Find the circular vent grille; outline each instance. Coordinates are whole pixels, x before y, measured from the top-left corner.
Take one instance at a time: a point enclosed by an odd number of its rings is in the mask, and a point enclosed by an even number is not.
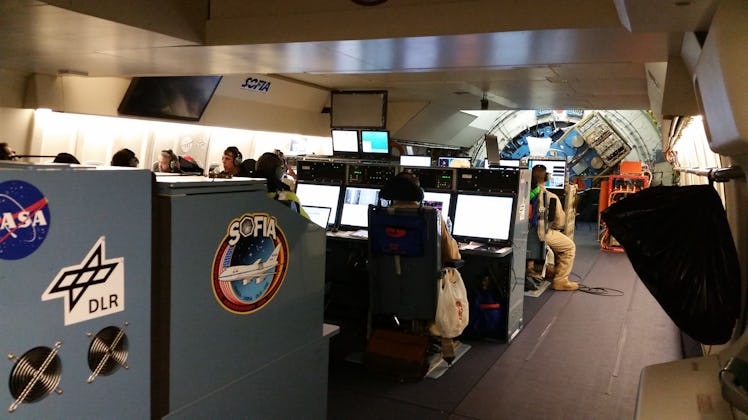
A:
[[[18,403],[32,403],[42,399],[56,389],[60,382],[61,376],[61,363],[56,350],[48,347],[37,347],[30,350],[18,359],[10,375],[9,385],[11,394],[16,400],[10,411],[14,410]]]
[[[91,342],[88,354],[88,366],[95,375],[100,375],[107,376],[117,371],[119,367],[125,364],[128,354],[128,339],[123,330],[117,327],[111,326],[103,329],[95,335]]]

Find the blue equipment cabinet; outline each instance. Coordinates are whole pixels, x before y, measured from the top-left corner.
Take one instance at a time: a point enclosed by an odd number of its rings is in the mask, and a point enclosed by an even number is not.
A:
[[[142,170],[108,169],[62,165],[38,165],[3,163],[0,167],[0,322],[0,353],[8,356],[0,365],[0,377],[5,385],[0,390],[0,417],[7,419],[75,418],[80,419],[109,418],[147,418],[150,413],[150,379],[151,172]]]
[[[326,418],[327,400],[328,339],[323,337],[325,231],[284,205],[267,197],[264,181],[246,179],[212,180],[200,177],[158,177],[154,209],[154,238],[153,411],[153,418]]]

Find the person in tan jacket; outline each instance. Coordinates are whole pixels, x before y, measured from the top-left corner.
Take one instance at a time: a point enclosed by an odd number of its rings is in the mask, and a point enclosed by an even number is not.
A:
[[[579,286],[577,282],[568,281],[574,261],[576,250],[575,243],[561,231],[564,227],[566,218],[563,206],[557,195],[545,189],[544,183],[547,177],[546,167],[542,165],[535,165],[532,170],[531,195],[531,203],[533,211],[530,223],[537,223],[539,239],[545,242],[554,254],[555,266],[555,273],[552,284],[553,290],[568,291],[578,290]]]

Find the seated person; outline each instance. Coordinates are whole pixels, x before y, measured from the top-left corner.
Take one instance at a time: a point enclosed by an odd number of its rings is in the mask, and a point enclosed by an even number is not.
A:
[[[283,152],[279,149],[275,149],[273,153],[277,155],[282,159],[284,167],[284,175],[281,181],[289,186],[292,191],[295,191],[295,185],[298,178],[293,168],[288,162]]]
[[[223,169],[220,174],[227,177],[232,176],[239,176],[241,163],[242,163],[242,154],[237,147],[233,146],[229,146],[224,150],[222,159]]]
[[[139,165],[139,161],[136,156],[134,152],[130,149],[124,148],[115,153],[112,158],[111,162],[111,166],[126,167],[136,167]]]
[[[285,167],[282,159],[274,153],[266,152],[257,160],[256,171],[257,176],[266,178],[267,184],[267,193],[270,198],[283,202],[309,220],[308,215],[302,206],[299,199],[294,192],[291,191],[289,186],[284,183],[281,180],[285,172]]]
[[[15,152],[8,143],[3,142],[1,143],[0,144],[0,160],[17,160],[16,154]]]
[[[80,163],[76,157],[69,153],[62,152],[57,154],[53,161],[53,163],[59,163],[76,164],[80,164]]]
[[[153,164],[152,169],[153,172],[174,173],[180,173],[180,166],[179,159],[175,153],[170,149],[160,151],[159,160]]]
[[[532,170],[530,201],[532,212],[530,219],[531,226],[537,227],[539,239],[545,242],[554,254],[555,266],[555,272],[552,283],[553,290],[568,291],[578,290],[579,286],[577,282],[568,281],[571,272],[576,250],[575,243],[568,237],[561,232],[565,224],[565,216],[561,202],[555,194],[546,190],[544,184],[547,179],[546,167],[542,165],[535,165]],[[539,213],[541,205],[545,209],[544,214]]]
[[[241,163],[238,176],[243,177],[255,177],[257,176],[255,172],[256,166],[256,160],[252,159],[246,159]]]
[[[423,191],[420,186],[418,179],[411,172],[401,172],[390,180],[382,189],[380,193],[381,198],[392,201],[392,207],[416,208],[420,207],[423,199]],[[448,261],[460,260],[461,256],[457,243],[449,232],[445,221],[438,210],[436,211],[440,214],[441,228],[441,251],[443,264]]]

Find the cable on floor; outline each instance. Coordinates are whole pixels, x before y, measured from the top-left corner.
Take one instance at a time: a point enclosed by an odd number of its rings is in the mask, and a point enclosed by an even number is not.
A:
[[[578,291],[585,293],[601,296],[617,297],[624,296],[624,292],[620,290],[612,288],[603,287],[599,287],[589,286],[581,283],[582,278],[577,274],[573,272],[569,274],[576,277],[580,280],[579,285]]]

